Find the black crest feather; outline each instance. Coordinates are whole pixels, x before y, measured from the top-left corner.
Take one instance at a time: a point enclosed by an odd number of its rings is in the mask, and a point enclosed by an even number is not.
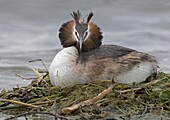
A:
[[[90,21],[94,14],[92,13],[94,12],[90,12],[90,13],[87,18],[87,22],[86,20],[87,23]]]
[[[71,12],[71,15],[76,22],[79,23],[80,17],[81,19],[81,14],[79,10],[76,11],[78,12],[74,12],[74,10],[72,14]]]

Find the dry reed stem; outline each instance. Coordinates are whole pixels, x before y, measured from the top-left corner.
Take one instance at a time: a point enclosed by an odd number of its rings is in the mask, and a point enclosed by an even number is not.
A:
[[[32,105],[39,105],[48,104],[53,102],[55,101],[42,101],[44,102],[40,102],[32,103]]]
[[[120,94],[130,92],[130,91],[141,90],[143,88],[133,88],[135,89],[130,89],[119,91]]]
[[[112,80],[96,80],[92,82],[95,84],[107,83],[111,84],[109,83],[113,83],[113,81]]]
[[[30,104],[29,104],[22,102],[14,100],[2,99],[0,99],[0,101],[5,102],[11,102],[12,103],[21,105],[34,108],[37,108],[38,106]]]
[[[84,107],[83,106],[95,104],[97,101],[103,98],[109,93],[110,93],[115,85],[111,85],[111,86],[100,93],[96,96],[91,99],[86,100],[77,104],[73,105],[69,107],[63,108],[62,111],[64,114],[69,114],[73,112],[79,108],[80,106]]]

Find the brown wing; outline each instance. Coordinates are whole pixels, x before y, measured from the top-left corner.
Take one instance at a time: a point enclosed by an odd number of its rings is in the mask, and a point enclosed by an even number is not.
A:
[[[157,62],[155,58],[152,56],[145,53],[135,51],[135,50],[119,46],[115,45],[103,45],[98,49],[87,52],[83,52],[80,56],[79,63],[83,65],[88,74],[91,79],[97,78],[100,75],[104,73],[109,76],[110,74],[114,76],[115,76],[125,71],[132,69],[132,68],[140,63],[145,62]]]
[[[131,52],[135,52],[135,50],[119,46],[115,45],[102,45],[100,48],[86,52],[84,52],[80,53],[81,59],[79,59],[83,62],[91,61],[100,59],[109,58],[114,59],[118,59],[118,58],[126,55],[130,53]]]

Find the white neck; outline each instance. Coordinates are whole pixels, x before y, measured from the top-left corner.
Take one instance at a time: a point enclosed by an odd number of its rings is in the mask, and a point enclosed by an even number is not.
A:
[[[71,64],[70,61],[74,62],[73,61],[76,63],[77,61],[78,55],[78,51],[73,45],[72,47],[68,47],[63,49],[58,53],[57,54],[55,57],[56,58],[52,61],[56,63],[54,64]]]
[[[80,72],[82,71],[82,67],[77,64],[77,60],[79,56],[78,50],[74,47],[68,47],[63,49],[62,49],[55,57],[51,64],[50,69],[49,67],[49,72],[50,78],[52,85],[57,86],[65,86],[77,84],[79,83],[82,84],[82,82],[87,82],[86,80],[90,80],[87,78],[82,78],[85,76]],[[81,81],[80,78],[84,79],[85,81]]]

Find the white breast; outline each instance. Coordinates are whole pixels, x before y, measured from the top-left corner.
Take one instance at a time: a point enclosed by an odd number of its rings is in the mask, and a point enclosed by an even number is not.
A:
[[[49,71],[50,80],[53,86],[67,86],[77,84],[81,84],[89,82],[90,80],[84,72],[82,72],[82,68],[77,63],[78,56],[78,52],[76,48],[74,47],[68,47],[63,49],[55,56],[55,57],[52,62],[50,66]]]

